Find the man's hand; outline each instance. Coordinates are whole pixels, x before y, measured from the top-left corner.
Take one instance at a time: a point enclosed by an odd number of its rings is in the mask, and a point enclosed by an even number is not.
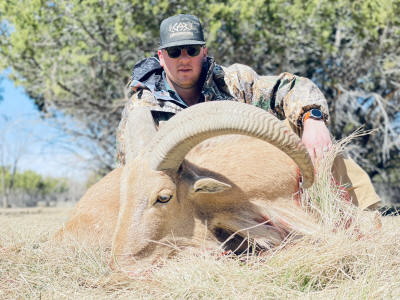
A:
[[[329,150],[332,145],[332,143],[329,131],[325,124],[323,120],[316,120],[308,117],[304,124],[304,128],[302,137],[302,141],[306,147],[314,163],[316,158],[322,158],[324,153]]]

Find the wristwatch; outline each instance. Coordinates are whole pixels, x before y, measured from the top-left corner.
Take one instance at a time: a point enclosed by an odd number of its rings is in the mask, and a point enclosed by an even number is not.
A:
[[[305,121],[309,118],[311,118],[317,120],[323,120],[323,113],[318,109],[312,109],[308,111],[303,115],[303,119],[302,121],[304,126]]]

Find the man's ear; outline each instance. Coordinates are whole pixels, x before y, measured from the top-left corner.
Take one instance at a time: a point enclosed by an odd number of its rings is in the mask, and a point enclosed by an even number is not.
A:
[[[164,59],[163,54],[161,49],[160,49],[157,51],[161,67],[164,67]]]
[[[232,187],[231,185],[209,177],[204,177],[195,181],[193,185],[193,189],[192,191],[196,193],[216,193],[223,192],[223,191],[231,189]]]
[[[205,59],[207,56],[207,49],[208,48],[204,47],[204,51],[203,51]]]

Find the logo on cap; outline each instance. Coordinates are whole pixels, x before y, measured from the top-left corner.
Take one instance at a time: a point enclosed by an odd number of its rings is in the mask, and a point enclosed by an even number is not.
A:
[[[177,32],[190,31],[194,29],[193,23],[189,22],[185,23],[181,22],[178,22],[174,24],[169,26],[169,32],[173,33]]]

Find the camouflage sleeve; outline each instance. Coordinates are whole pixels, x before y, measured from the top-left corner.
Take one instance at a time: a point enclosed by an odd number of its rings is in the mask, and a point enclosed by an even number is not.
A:
[[[252,104],[267,110],[274,114],[281,119],[287,118],[290,122],[300,128],[302,127],[302,117],[305,112],[313,108],[317,108],[322,111],[326,121],[329,117],[329,113],[326,99],[322,93],[312,81],[303,77],[299,77],[289,73],[283,73],[278,76],[260,76],[251,68],[247,66],[239,64],[235,64],[227,68],[224,68],[226,85],[229,91],[235,98],[240,99],[247,103]]]

